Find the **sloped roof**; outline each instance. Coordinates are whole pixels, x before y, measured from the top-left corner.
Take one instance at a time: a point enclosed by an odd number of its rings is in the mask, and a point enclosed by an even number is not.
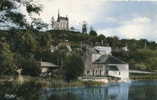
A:
[[[93,48],[96,53],[106,54],[110,54],[112,50],[111,47],[103,46],[96,46]]]
[[[68,20],[68,17],[64,17],[60,16],[59,17],[57,20],[58,23],[60,20]]]
[[[40,62],[40,66],[43,67],[58,67],[58,66],[52,63],[48,62],[42,62],[44,61]]]
[[[127,63],[123,61],[116,57],[109,55],[103,55],[95,61],[94,64],[127,64]]]

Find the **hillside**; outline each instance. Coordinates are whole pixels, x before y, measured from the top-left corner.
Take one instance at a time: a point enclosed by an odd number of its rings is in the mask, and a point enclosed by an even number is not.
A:
[[[84,34],[79,32],[65,31],[55,31],[41,32],[29,30],[11,30],[9,31],[0,31],[0,48],[1,46],[0,53],[0,70],[2,71],[0,74],[15,74],[15,70],[22,67],[24,70],[24,74],[31,75],[36,75],[38,74],[38,70],[34,70],[34,69],[38,69],[36,63],[37,62],[43,60],[43,61],[47,61],[60,65],[62,64],[61,60],[65,61],[64,60],[66,55],[67,50],[63,47],[66,45],[62,45],[60,44],[69,43],[73,49],[73,53],[77,53],[78,54],[83,55],[85,49],[81,48],[82,44],[87,44],[91,46],[101,45],[106,46],[111,46],[113,50],[113,55],[114,55],[122,59],[130,64],[130,68],[133,69],[147,70],[152,71],[156,71],[157,69],[156,65],[157,63],[157,43],[143,39],[139,40],[131,39],[132,40],[126,39],[120,39],[117,37],[107,37],[103,35],[91,34]],[[50,49],[53,45],[53,47],[59,46],[59,49],[56,50],[52,53]],[[120,49],[125,46],[127,46],[129,51],[125,52]]]

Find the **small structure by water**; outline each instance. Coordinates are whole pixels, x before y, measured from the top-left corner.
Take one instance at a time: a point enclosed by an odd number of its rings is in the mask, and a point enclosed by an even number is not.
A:
[[[42,75],[47,74],[51,74],[51,73],[59,68],[59,66],[49,62],[45,62],[41,61],[40,64],[41,73]]]
[[[111,47],[98,46],[91,48],[92,47],[87,47],[88,49],[85,56],[85,68],[84,75],[87,77],[102,77],[100,78],[104,77],[104,79],[109,78],[107,77],[115,78],[121,80],[129,80],[129,67],[128,63],[125,62],[116,57],[112,56],[112,51]]]
[[[105,74],[110,77],[115,77],[120,79],[121,80],[128,80],[129,78],[129,65],[125,62],[113,56],[109,55],[104,55],[102,56],[94,62],[94,64],[98,64],[99,66],[99,64],[103,66],[105,70],[106,73],[102,73],[105,75]],[[100,74],[101,76],[101,73]]]

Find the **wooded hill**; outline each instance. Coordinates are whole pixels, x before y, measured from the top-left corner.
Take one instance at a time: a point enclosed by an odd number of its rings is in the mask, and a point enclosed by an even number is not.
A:
[[[130,69],[137,69],[151,71],[156,71],[157,69],[157,45],[156,43],[152,41],[148,41],[145,39],[138,40],[132,39],[131,40],[127,39],[120,39],[117,37],[107,37],[103,35],[97,35],[96,31],[93,31],[96,33],[91,32],[88,34],[84,34],[79,32],[65,31],[53,31],[41,32],[33,30],[19,30],[11,29],[13,30],[5,31],[0,31],[0,65],[1,75],[6,74],[15,74],[15,70],[19,68],[23,68],[24,70],[24,74],[29,75],[37,75],[39,72],[38,66],[37,66],[36,62],[41,61],[46,61],[51,62],[55,64],[60,65],[66,60],[66,52],[68,52],[64,46],[64,45],[60,46],[59,45],[66,43],[70,44],[73,50],[72,54],[73,53],[79,54],[81,57],[85,50],[81,48],[82,43],[83,44],[87,44],[91,46],[99,46],[97,45],[106,46],[111,46],[113,50],[113,55],[118,57],[122,59],[130,64]],[[51,45],[52,46],[54,47],[59,46],[59,49],[56,50],[52,53],[50,49]],[[125,46],[127,46],[129,51],[124,51],[120,49]],[[80,48],[79,50],[77,49]]]

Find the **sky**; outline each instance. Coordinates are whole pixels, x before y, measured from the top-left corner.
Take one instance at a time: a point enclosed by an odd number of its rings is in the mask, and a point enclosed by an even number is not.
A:
[[[61,16],[68,16],[69,18],[70,27],[74,27],[78,29],[81,29],[81,24],[82,26],[83,21],[87,21],[88,27],[92,26],[99,34],[103,34],[106,36],[117,36],[120,38],[126,38],[133,39],[131,38],[138,39],[145,38],[152,41],[156,41],[157,43],[157,0],[148,0],[150,1],[142,0],[106,0],[33,0],[36,2],[42,5],[42,11],[39,17],[43,19],[45,22],[50,23],[53,15],[56,20],[58,11],[59,10]]]
[[[123,1],[117,0],[113,1],[101,0],[37,0],[35,1],[40,2],[41,5],[42,3],[43,10],[40,16],[41,17],[47,22],[50,22],[52,16],[57,17],[58,9],[59,9],[61,15],[66,16],[68,16],[70,20],[70,26],[73,26],[79,29],[80,29],[81,25],[83,21],[86,21],[89,27],[92,26],[99,34],[103,34],[106,36],[117,36],[120,38],[127,38],[131,39],[133,38],[138,39],[145,38],[149,40],[156,41],[157,41],[157,1],[143,1],[141,0],[137,1],[133,0]]]

